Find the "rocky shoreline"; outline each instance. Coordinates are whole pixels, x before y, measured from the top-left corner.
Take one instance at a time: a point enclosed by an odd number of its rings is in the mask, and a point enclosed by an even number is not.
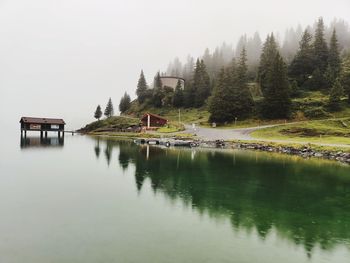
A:
[[[337,152],[333,151],[323,150],[316,150],[309,146],[302,146],[298,148],[290,146],[282,146],[278,145],[278,146],[271,145],[258,143],[244,143],[239,142],[235,143],[230,143],[230,147],[236,149],[259,150],[257,151],[273,152],[286,154],[293,155],[297,155],[304,158],[309,158],[313,157],[326,159],[331,160],[335,160],[343,163],[350,164],[350,152],[337,151]]]
[[[269,152],[293,155],[299,156],[306,159],[311,158],[318,158],[337,161],[346,164],[350,165],[350,151],[343,150],[339,149],[334,149],[320,148],[310,145],[291,146],[287,144],[287,145],[262,142],[258,142],[224,141],[223,140],[209,141],[194,140],[189,138],[178,138],[174,140],[181,141],[185,141],[190,142],[189,145],[195,145],[190,147],[215,148],[237,149],[246,150],[251,150]],[[163,141],[169,141],[165,138],[161,139],[160,138],[156,138],[152,140]],[[141,138],[125,137],[127,139],[135,139],[142,140]],[[102,137],[116,137],[103,134]]]
[[[232,149],[251,150],[269,152],[300,156],[301,157],[306,159],[311,158],[320,158],[324,159],[337,161],[346,164],[350,164],[350,152],[340,150],[336,151],[325,149],[316,149],[311,146],[313,145],[300,145],[299,147],[295,147],[287,145],[276,144],[260,142],[229,142],[221,140],[215,141],[197,141],[197,146],[205,148],[221,148]]]

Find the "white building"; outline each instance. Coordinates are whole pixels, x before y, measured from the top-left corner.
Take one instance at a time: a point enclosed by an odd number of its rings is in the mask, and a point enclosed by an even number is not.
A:
[[[163,87],[169,87],[175,89],[178,82],[180,79],[181,84],[181,88],[184,89],[185,84],[185,80],[182,78],[170,76],[162,76],[160,77],[162,82]]]

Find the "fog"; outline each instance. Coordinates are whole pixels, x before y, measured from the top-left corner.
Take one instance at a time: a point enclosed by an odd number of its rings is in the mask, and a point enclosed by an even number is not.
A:
[[[240,1],[225,0],[209,1],[182,0],[174,1],[159,0],[137,1],[96,0],[0,0],[0,107],[2,118],[1,127],[15,128],[21,116],[63,117],[71,128],[78,128],[87,122],[92,121],[95,108],[99,104],[104,108],[110,96],[113,100],[116,113],[120,98],[126,90],[133,98],[139,73],[143,69],[149,83],[158,70],[166,70],[169,62],[176,56],[185,62],[188,53],[195,57],[201,56],[206,48],[213,50],[222,43],[237,43],[240,37],[245,34],[252,37],[257,30],[262,39],[270,32],[283,32],[292,27],[312,25],[317,18],[322,16],[328,25],[335,17],[349,21],[350,0],[338,0],[280,1],[276,0],[254,1],[250,0]]]

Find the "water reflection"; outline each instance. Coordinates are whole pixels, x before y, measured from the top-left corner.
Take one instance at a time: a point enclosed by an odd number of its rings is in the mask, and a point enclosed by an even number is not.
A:
[[[32,137],[24,136],[26,137],[21,136],[20,139],[20,146],[22,149],[25,148],[30,148],[49,147],[63,147],[64,145],[64,137]]]
[[[225,216],[230,219],[233,229],[238,230],[256,231],[263,241],[272,231],[276,230],[280,238],[289,240],[296,244],[304,247],[310,257],[314,248],[319,247],[324,250],[330,250],[340,244],[345,244],[350,248],[350,169],[346,166],[318,161],[304,161],[298,158],[252,152],[244,152],[210,151],[183,149],[166,149],[157,147],[137,146],[127,141],[112,141],[108,140],[103,142],[105,149],[105,155],[108,165],[111,161],[113,148],[119,150],[119,163],[124,170],[131,164],[135,167],[135,181],[137,189],[141,192],[146,178],[151,182],[151,186],[155,193],[161,193],[172,199],[178,199],[200,213],[206,213],[213,218]],[[101,142],[97,140],[98,148]]]

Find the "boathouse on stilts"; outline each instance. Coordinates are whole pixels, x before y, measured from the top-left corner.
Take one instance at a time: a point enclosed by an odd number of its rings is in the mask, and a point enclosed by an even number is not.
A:
[[[20,122],[21,137],[26,137],[27,135],[27,131],[36,131],[40,132],[40,137],[43,138],[43,137],[47,138],[48,132],[57,132],[58,136],[58,138],[64,137],[64,133],[65,125],[66,124],[63,119],[46,118],[28,117],[21,117]]]

